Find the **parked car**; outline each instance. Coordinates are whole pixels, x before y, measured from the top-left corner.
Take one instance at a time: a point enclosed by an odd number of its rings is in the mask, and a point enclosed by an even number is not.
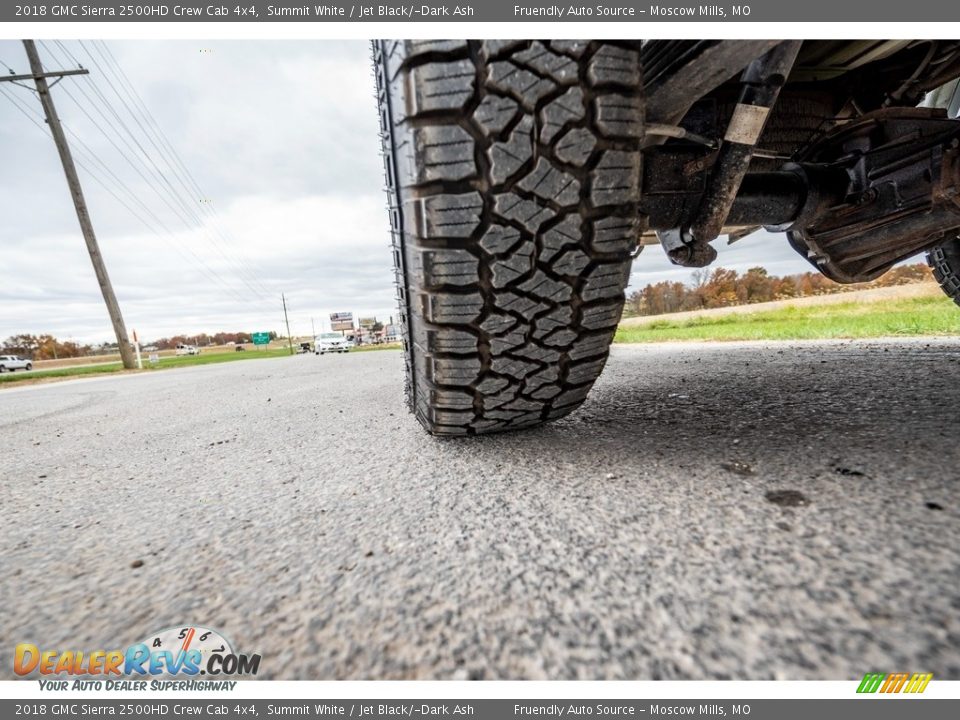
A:
[[[340,352],[344,353],[348,352],[352,344],[347,338],[338,333],[332,332],[319,334],[315,339],[315,354],[321,355],[327,352]]]
[[[191,345],[182,344],[178,344],[176,348],[176,355],[179,356],[195,355],[199,355],[201,351],[199,347]]]
[[[0,357],[0,373],[7,372],[12,372],[19,369],[28,371],[32,370],[32,361],[11,355],[5,355]]]

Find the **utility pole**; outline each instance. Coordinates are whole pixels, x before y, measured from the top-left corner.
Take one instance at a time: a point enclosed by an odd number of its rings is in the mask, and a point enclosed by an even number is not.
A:
[[[287,332],[289,350],[291,355],[293,355],[292,338],[290,333],[290,329],[285,298],[285,296],[282,292],[282,297],[285,320]]]
[[[54,84],[67,75],[88,74],[87,70],[45,72],[33,40],[23,40],[31,71],[31,75],[20,75],[0,76],[0,81],[33,80],[51,132],[58,151],[90,258],[112,323],[124,368],[132,369],[137,366],[116,296],[103,261],[71,153],[50,93],[50,86],[47,81],[47,77],[58,77]]]
[[[311,319],[312,337],[315,338],[316,336],[315,326],[313,317],[311,317]]]

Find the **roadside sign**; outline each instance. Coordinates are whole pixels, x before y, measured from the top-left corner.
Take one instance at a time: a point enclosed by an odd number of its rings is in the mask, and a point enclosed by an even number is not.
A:
[[[353,329],[353,312],[338,312],[330,314],[331,330],[334,331],[340,332]]]
[[[149,355],[149,361],[150,363],[155,365],[159,363],[160,359],[159,354],[155,353],[153,353]]]
[[[256,345],[268,345],[270,340],[268,332],[256,332],[252,334],[252,342]]]

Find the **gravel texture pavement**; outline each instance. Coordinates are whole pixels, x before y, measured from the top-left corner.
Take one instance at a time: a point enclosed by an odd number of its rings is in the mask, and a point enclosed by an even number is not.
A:
[[[111,649],[139,641],[151,631],[190,622],[220,629],[241,651],[262,653],[261,677],[281,679],[530,678],[576,679],[854,679],[867,672],[922,671],[960,680],[960,340],[617,346],[586,406],[571,416],[533,431],[468,439],[437,439],[426,435],[404,409],[401,356],[395,352],[283,358],[0,390],[0,476],[4,492],[0,528],[0,677],[12,677],[12,646],[27,641],[57,649]]]

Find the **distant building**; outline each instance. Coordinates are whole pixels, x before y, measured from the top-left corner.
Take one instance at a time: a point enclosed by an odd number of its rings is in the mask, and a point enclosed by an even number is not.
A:
[[[388,324],[384,326],[383,333],[383,341],[387,343],[392,343],[401,342],[402,338],[401,326],[397,324]]]

